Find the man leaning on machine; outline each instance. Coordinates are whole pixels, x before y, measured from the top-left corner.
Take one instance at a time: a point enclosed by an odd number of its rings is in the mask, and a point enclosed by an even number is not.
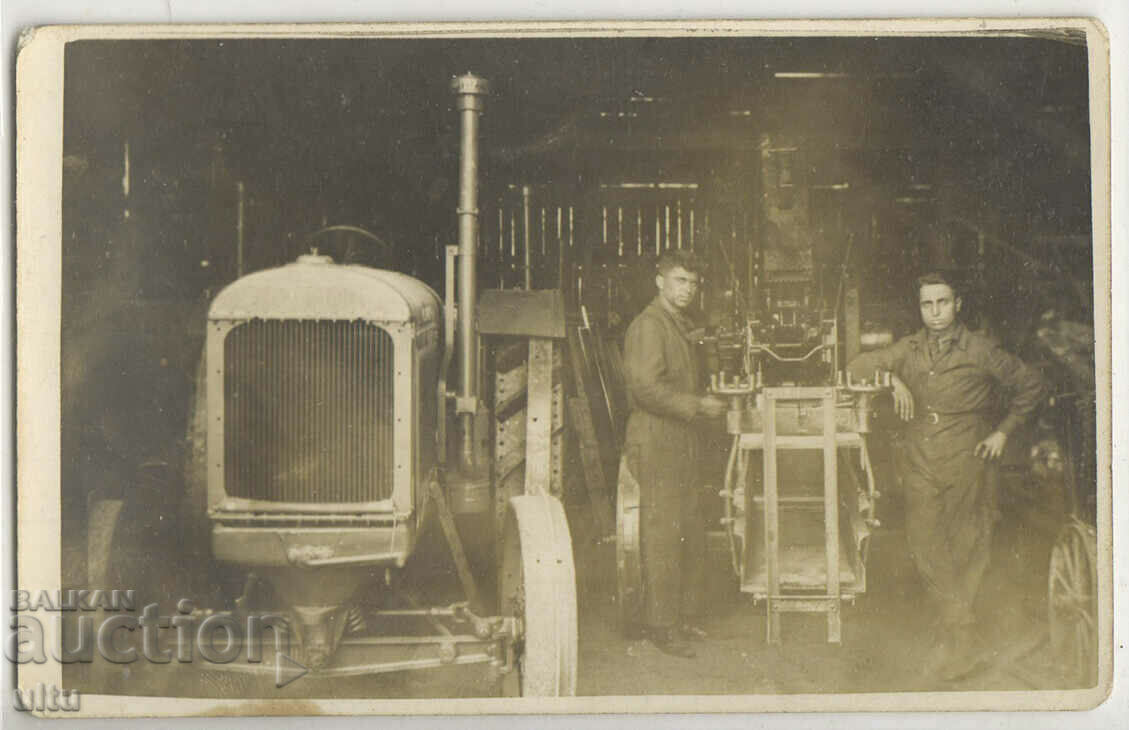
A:
[[[957,680],[976,669],[976,634],[973,604],[989,561],[993,529],[997,518],[998,461],[1012,432],[1029,418],[1044,397],[1045,386],[1039,373],[983,335],[969,330],[959,318],[963,302],[953,276],[934,271],[915,281],[924,328],[883,349],[860,354],[847,365],[854,378],[870,378],[876,369],[892,371],[896,414],[907,423],[904,446],[896,459],[905,493],[905,526],[910,553],[932,599],[936,631],[925,671],[945,681]],[[1009,395],[1003,420],[992,421],[1004,392]]]

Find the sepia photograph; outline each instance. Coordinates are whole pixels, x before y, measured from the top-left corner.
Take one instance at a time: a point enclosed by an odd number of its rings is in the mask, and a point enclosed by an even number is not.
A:
[[[1112,688],[1109,96],[1108,40],[1093,20],[999,22],[475,24],[471,25],[43,27],[26,34],[18,60],[17,561],[9,660],[18,663],[17,708],[49,716],[946,709],[1087,709]]]

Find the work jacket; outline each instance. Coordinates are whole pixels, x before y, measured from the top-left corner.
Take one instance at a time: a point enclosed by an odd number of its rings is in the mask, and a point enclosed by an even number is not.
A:
[[[699,452],[697,426],[693,421],[699,413],[699,366],[690,332],[693,326],[688,317],[668,311],[657,296],[632,323],[626,332],[624,352],[624,372],[631,411],[627,426],[625,448],[644,493],[656,490],[663,492],[684,490],[695,477]]]
[[[875,370],[890,370],[903,380],[915,398],[915,416],[910,435],[933,441],[954,429],[956,422],[974,415],[980,423],[974,443],[995,429],[1008,435],[1029,418],[1044,396],[1044,383],[1039,373],[983,335],[971,332],[962,324],[958,324],[950,343],[935,357],[930,353],[928,333],[924,328],[889,347],[858,355],[847,367],[854,379],[873,378]],[[998,410],[1002,398],[1006,403],[1006,414],[997,424],[989,422]]]
[[[901,448],[895,452],[905,505],[905,529],[908,548],[929,592],[937,600],[938,616],[943,625],[967,625],[976,619],[972,608],[989,560],[994,526],[999,517],[998,486],[999,464],[976,456],[976,445],[995,429],[1008,435],[1034,412],[1045,394],[1041,375],[994,342],[958,324],[949,343],[933,354],[925,329],[902,339],[890,347],[857,356],[847,367],[853,378],[872,378],[875,370],[890,370],[905,382],[914,397],[914,413]],[[1006,404],[1005,415],[1000,419],[1000,404]]]

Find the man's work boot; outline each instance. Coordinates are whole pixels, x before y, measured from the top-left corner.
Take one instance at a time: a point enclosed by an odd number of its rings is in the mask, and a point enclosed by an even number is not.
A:
[[[646,638],[662,652],[674,656],[682,658],[692,658],[696,656],[696,652],[687,644],[678,638],[675,628],[657,628],[647,627],[644,631]]]

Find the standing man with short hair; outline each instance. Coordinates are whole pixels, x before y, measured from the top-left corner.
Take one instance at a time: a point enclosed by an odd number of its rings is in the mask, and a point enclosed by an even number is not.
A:
[[[694,651],[685,641],[704,639],[705,633],[697,624],[706,552],[705,527],[700,504],[699,428],[703,419],[721,417],[727,409],[722,399],[701,393],[698,360],[690,333],[694,327],[686,312],[697,298],[701,266],[690,251],[672,250],[661,255],[655,280],[659,294],[630,325],[625,336],[624,369],[631,410],[627,426],[624,461],[640,488],[640,528],[644,634],[663,652],[682,657],[694,657]]]
[[[953,278],[937,271],[917,278],[917,293],[924,328],[886,348],[858,355],[847,367],[854,378],[870,378],[876,369],[892,371],[896,413],[909,424],[898,466],[905,491],[905,526],[910,552],[935,604],[937,632],[926,670],[948,681],[963,677],[976,668],[976,643],[973,603],[989,562],[993,529],[997,516],[998,461],[1011,433],[1033,413],[1044,397],[1045,388],[1040,374],[981,334],[969,331],[958,318],[963,303]],[[1006,416],[997,422],[993,419],[1000,397],[1008,393]]]

